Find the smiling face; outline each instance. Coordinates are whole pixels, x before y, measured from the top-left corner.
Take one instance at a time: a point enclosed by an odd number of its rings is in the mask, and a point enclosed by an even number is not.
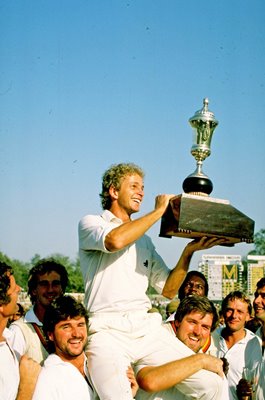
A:
[[[112,187],[110,189],[110,194],[112,198],[112,205],[110,210],[114,212],[117,216],[129,216],[133,213],[138,212],[142,201],[144,196],[144,189],[143,178],[136,174],[132,175],[128,175],[124,177],[121,183],[120,189],[118,190]]]
[[[36,299],[36,306],[44,308],[51,304],[54,299],[63,294],[60,275],[56,271],[52,271],[38,276],[38,281],[36,289],[32,291]]]
[[[231,332],[238,332],[244,330],[245,324],[250,318],[250,317],[248,309],[248,304],[240,299],[235,298],[234,300],[229,300],[226,307],[224,311],[224,318],[226,326]]]
[[[80,317],[70,318],[70,316],[67,320],[61,321],[55,325],[54,332],[49,334],[49,339],[53,341],[55,346],[55,351],[58,356],[65,360],[71,360],[78,357],[82,354],[87,343],[87,327],[86,322],[84,317]]]
[[[189,280],[186,283],[184,289],[184,295],[187,296],[192,295],[205,296],[205,283],[203,279],[195,275],[191,275]]]
[[[264,323],[265,323],[265,286],[262,287],[256,290],[255,294],[255,298],[253,303],[253,307],[255,312],[255,317],[256,317]]]
[[[204,315],[201,312],[195,311],[191,313],[184,316],[181,322],[175,320],[175,323],[177,330],[176,336],[188,347],[195,352],[197,352],[204,346],[210,335],[213,321],[213,315],[208,313]]]

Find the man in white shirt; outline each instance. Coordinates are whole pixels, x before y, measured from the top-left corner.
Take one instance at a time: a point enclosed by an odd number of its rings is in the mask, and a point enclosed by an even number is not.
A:
[[[262,347],[263,358],[265,358],[265,350],[264,352],[265,346],[265,277],[260,279],[257,283],[257,285],[254,297],[253,306],[255,314],[255,316],[261,323],[261,325],[256,332],[256,335],[260,338],[260,342]]]
[[[265,346],[265,276],[258,281],[255,293],[255,297],[253,302],[253,306],[255,313],[255,317],[258,318],[261,323],[261,325],[256,332],[256,334],[260,341],[263,356],[260,367],[259,372],[259,376],[257,388],[257,400],[265,400],[265,350],[264,352]]]
[[[33,400],[71,400],[75,399],[82,400],[91,400],[96,398],[96,394],[91,384],[87,364],[87,359],[84,350],[87,343],[87,333],[88,315],[86,310],[83,305],[70,296],[63,296],[56,299],[47,309],[44,319],[43,328],[47,335],[52,346],[52,352],[45,361],[38,379],[35,391],[33,396]],[[138,386],[134,378],[132,394],[134,396]]]
[[[202,350],[208,340],[212,330],[214,330],[218,321],[218,315],[213,303],[204,296],[192,295],[184,298],[180,303],[175,313],[175,318],[174,322],[175,330],[175,346],[183,357],[188,357],[184,363],[180,369],[175,361],[156,366],[140,365],[136,366],[138,371],[137,378],[139,385],[146,391],[140,390],[136,396],[137,400],[170,400],[175,398],[182,399],[203,398],[203,393],[212,387],[212,380],[216,380],[222,382],[222,388],[219,392],[212,392],[207,394],[213,399],[221,398],[228,399],[228,389],[227,382],[223,374],[223,365],[222,361],[207,354],[203,354]],[[191,388],[187,385],[182,386],[182,382],[185,378],[188,383],[191,374],[193,380],[197,379],[196,386],[193,381]],[[211,374],[207,371],[215,371],[218,364],[219,370],[219,374],[223,380],[216,374]],[[170,324],[165,323],[164,327],[172,332]]]
[[[249,298],[239,291],[235,291],[228,294],[222,303],[222,310],[225,322],[225,327],[221,330],[219,338],[219,343],[216,343],[218,348],[218,356],[226,358],[229,364],[229,368],[227,376],[229,387],[229,394],[230,400],[237,400],[237,386],[239,382],[244,376],[244,370],[254,371],[258,369],[262,356],[259,340],[255,334],[245,328],[245,323],[249,320],[252,309],[251,303]]]
[[[40,259],[33,268],[29,271],[28,286],[28,293],[32,302],[32,306],[23,317],[11,324],[9,328],[13,333],[12,345],[19,359],[25,354],[41,364],[48,355],[46,339],[42,331],[42,325],[45,313],[47,308],[55,298],[63,294],[68,283],[68,274],[64,266],[56,261],[52,258]]]
[[[203,296],[207,297],[209,288],[207,280],[205,276],[201,272],[194,270],[188,272],[178,292],[178,297],[181,302],[185,297],[193,295]],[[214,342],[210,334],[202,349],[201,348],[202,352],[216,356],[216,348]],[[175,312],[168,317],[166,321],[167,325],[166,326],[169,330],[174,336],[176,333],[175,318]]]
[[[0,262],[0,398],[4,400],[30,400],[40,368],[38,364],[26,357],[22,358],[20,365],[10,343],[10,339],[13,334],[6,328],[8,320],[18,309],[17,303],[20,287],[17,285],[14,277],[12,268],[4,262]]]
[[[90,323],[90,338],[88,346],[89,361],[92,380],[101,400],[132,400],[131,391],[123,373],[131,362],[136,364],[140,360],[148,361],[152,365],[176,359],[179,355],[175,348],[175,339],[162,326],[161,316],[157,313],[147,313],[151,304],[146,292],[149,285],[165,296],[171,299],[175,296],[186,274],[194,251],[207,249],[215,245],[224,243],[225,239],[209,238],[205,237],[200,240],[193,241],[186,246],[175,268],[170,270],[156,251],[151,239],[145,234],[163,215],[173,195],[164,194],[156,197],[154,210],[135,220],[131,219],[132,214],[139,211],[144,195],[143,170],[134,164],[118,164],[111,167],[103,174],[101,200],[104,211],[101,215],[87,215],[79,222],[79,247],[80,261],[85,287],[85,305],[89,311]]]

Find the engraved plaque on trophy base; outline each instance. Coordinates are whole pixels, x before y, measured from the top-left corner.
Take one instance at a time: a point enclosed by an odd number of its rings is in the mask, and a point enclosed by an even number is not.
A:
[[[173,236],[188,238],[199,238],[203,236],[212,237],[223,237],[227,239],[227,243],[223,245],[231,246],[240,242],[252,243],[254,234],[254,221],[232,206],[228,200],[216,199],[210,197],[183,193],[172,198],[168,207],[162,218],[159,236],[171,238]]]

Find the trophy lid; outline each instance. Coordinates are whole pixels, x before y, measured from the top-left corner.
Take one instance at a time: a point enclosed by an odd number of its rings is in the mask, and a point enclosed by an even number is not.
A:
[[[208,110],[208,106],[209,102],[208,98],[204,98],[203,101],[203,108],[195,112],[194,116],[189,119],[190,124],[193,125],[193,122],[198,121],[200,121],[198,120],[205,122],[210,121],[213,123],[210,125],[215,126],[219,125],[218,124],[218,122],[215,118],[214,113]]]

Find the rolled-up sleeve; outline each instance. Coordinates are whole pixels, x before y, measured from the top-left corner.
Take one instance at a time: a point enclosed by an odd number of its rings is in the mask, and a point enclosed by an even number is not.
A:
[[[105,246],[105,238],[108,233],[118,225],[110,221],[106,221],[102,216],[92,215],[87,215],[80,220],[78,228],[79,234],[79,246],[80,250],[85,250],[83,251],[91,250],[95,250],[109,253]]]

